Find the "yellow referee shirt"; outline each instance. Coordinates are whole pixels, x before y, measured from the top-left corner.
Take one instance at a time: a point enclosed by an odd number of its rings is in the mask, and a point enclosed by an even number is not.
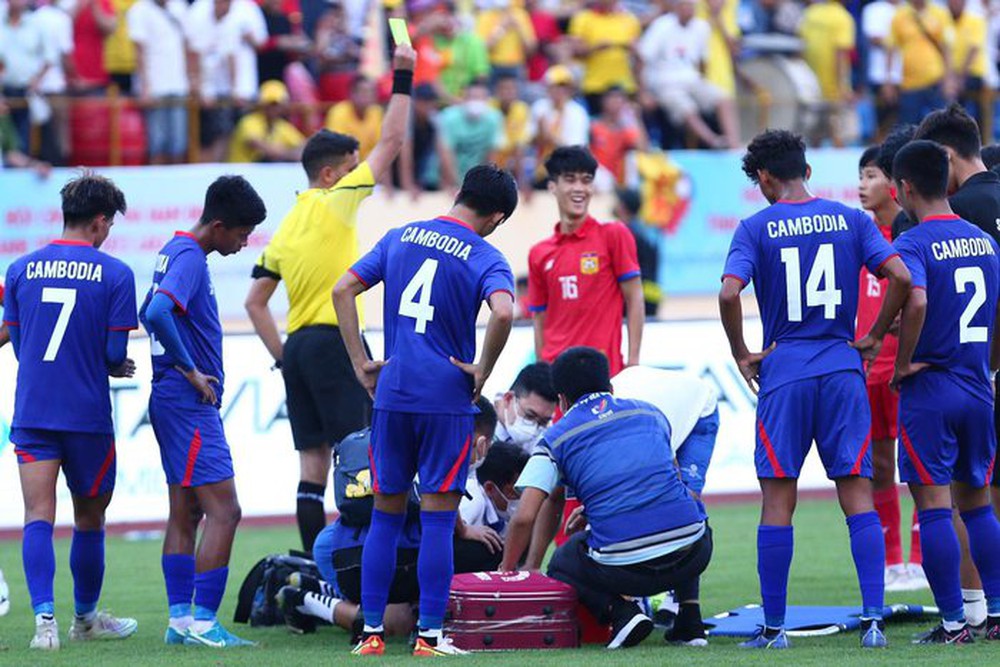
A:
[[[296,203],[283,220],[277,231],[257,261],[253,277],[270,277],[285,281],[289,302],[287,330],[290,334],[306,325],[339,325],[332,303],[332,290],[335,284],[359,258],[356,224],[356,214],[361,202],[372,193],[375,183],[372,171],[367,162],[363,162],[329,189],[309,189],[299,194]]]

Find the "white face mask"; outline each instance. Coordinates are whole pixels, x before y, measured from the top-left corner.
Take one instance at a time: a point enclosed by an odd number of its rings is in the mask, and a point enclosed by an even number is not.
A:
[[[464,103],[464,108],[467,115],[473,118],[477,118],[485,114],[489,108],[488,102],[483,100],[469,100]]]
[[[498,515],[505,523],[509,523],[511,519],[515,516],[519,502],[519,500],[509,500],[507,509],[503,511],[497,510]]]
[[[525,449],[532,447],[539,441],[545,429],[534,422],[529,420],[524,417],[519,415],[513,423],[506,427],[509,437],[513,443]]]

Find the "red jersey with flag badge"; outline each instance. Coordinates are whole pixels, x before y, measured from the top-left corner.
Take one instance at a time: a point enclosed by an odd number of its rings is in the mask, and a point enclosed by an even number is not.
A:
[[[621,351],[624,301],[620,283],[640,276],[635,240],[626,226],[619,222],[602,223],[589,216],[575,232],[564,235],[557,224],[553,235],[532,247],[529,256],[529,306],[532,313],[545,312],[543,360],[551,363],[562,351],[575,346],[591,346],[608,355],[612,377],[624,367]]]
[[[861,268],[856,333],[856,340],[865,337],[877,319],[887,289],[888,279],[880,279],[865,268]],[[892,379],[899,340],[892,334],[885,336],[881,350],[877,358],[869,366],[867,378],[868,385],[879,385],[888,384]],[[891,242],[891,226],[877,225],[886,240]]]

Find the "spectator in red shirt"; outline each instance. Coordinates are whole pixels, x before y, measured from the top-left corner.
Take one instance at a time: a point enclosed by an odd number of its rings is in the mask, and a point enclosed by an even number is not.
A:
[[[614,85],[604,95],[601,102],[602,113],[591,125],[591,136],[590,149],[600,166],[608,172],[615,182],[602,190],[610,190],[625,183],[627,154],[634,149],[644,150],[647,144],[646,138],[637,114],[629,104],[629,100],[623,89]]]
[[[69,13],[73,20],[73,36],[74,42],[73,61],[77,77],[74,86],[78,91],[85,92],[104,88],[111,82],[104,63],[104,39],[115,32],[118,20],[111,0],[78,0],[69,7]]]
[[[537,358],[551,363],[563,351],[574,346],[590,346],[604,352],[609,359],[612,377],[625,367],[638,364],[644,318],[644,302],[635,241],[627,227],[620,222],[599,223],[587,212],[593,193],[593,181],[598,165],[592,154],[582,145],[557,148],[545,163],[549,178],[548,190],[555,196],[560,218],[553,235],[532,247],[529,254],[529,304],[534,315],[535,349]],[[622,356],[622,312],[627,315],[628,345],[627,363]]]
[[[895,446],[897,435],[898,395],[888,387],[893,376],[898,344],[898,338],[890,333],[885,337],[879,356],[868,366],[867,387],[871,411],[871,427],[874,503],[883,528],[886,553],[885,587],[887,591],[914,590],[925,586],[925,578],[919,565],[922,561],[916,511],[912,518],[910,567],[904,562],[901,542],[900,503],[895,478]],[[892,194],[890,177],[879,164],[879,148],[875,147],[864,151],[859,166],[859,196],[862,207],[874,214],[876,223],[886,239],[891,241],[893,222],[901,210]],[[863,337],[877,318],[886,290],[887,280],[880,280],[865,269],[861,270],[857,321],[857,338]]]

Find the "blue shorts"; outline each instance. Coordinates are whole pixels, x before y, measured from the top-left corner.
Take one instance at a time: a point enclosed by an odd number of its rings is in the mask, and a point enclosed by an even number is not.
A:
[[[864,377],[856,371],[842,371],[789,383],[760,395],[757,411],[755,462],[758,478],[798,478],[803,463],[814,440],[829,479],[851,476],[872,477],[870,445],[870,407]]]
[[[162,465],[169,485],[188,487],[198,487],[223,481],[234,477],[231,455],[218,408],[205,404],[190,404],[165,397],[158,397],[155,389],[149,405],[149,416],[160,450]]]
[[[954,480],[963,482],[977,488],[990,484],[997,444],[992,402],[978,400],[956,385],[947,372],[926,370],[906,380],[900,388],[899,428],[901,445],[898,456],[900,481],[925,485],[948,485]]]
[[[20,464],[44,461],[59,460],[69,489],[73,495],[92,498],[112,492],[115,486],[116,468],[116,453],[114,435],[23,428],[12,428],[9,440],[15,444],[15,452]]]
[[[474,435],[474,415],[420,414],[389,411],[376,409],[373,414],[370,458],[374,492],[385,494],[407,493],[411,488],[415,475],[419,475],[418,489],[422,493],[441,493],[453,491],[464,492],[467,478],[470,452]]]
[[[705,485],[707,471],[715,445],[719,427],[719,414],[717,408],[713,413],[698,420],[692,431],[676,451],[676,457],[682,480],[688,489],[700,495]]]

